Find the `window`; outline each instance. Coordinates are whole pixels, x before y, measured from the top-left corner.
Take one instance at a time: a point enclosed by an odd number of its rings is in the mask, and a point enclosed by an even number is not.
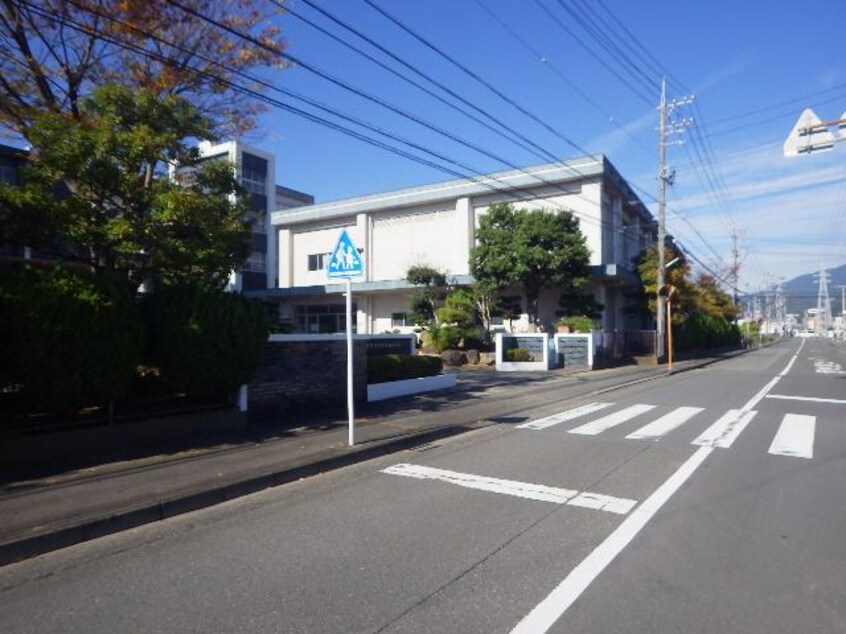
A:
[[[407,317],[406,312],[397,312],[391,314],[391,327],[394,328],[403,327],[409,325],[406,321]]]
[[[346,332],[346,309],[344,304],[333,304],[331,305],[304,305],[295,307],[295,324],[298,331],[311,334],[330,334]],[[355,315],[358,307],[354,301],[352,305],[353,321],[353,332],[357,331]]]
[[[310,254],[308,257],[308,271],[314,271],[325,270],[331,254],[327,253],[322,253],[318,254]]]

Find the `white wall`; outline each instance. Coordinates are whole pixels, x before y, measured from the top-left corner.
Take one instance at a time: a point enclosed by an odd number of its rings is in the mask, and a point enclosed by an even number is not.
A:
[[[371,215],[372,233],[371,276],[373,280],[405,279],[409,267],[420,264],[428,265],[445,271],[451,275],[468,274],[468,263],[467,230],[462,224],[454,202],[447,205],[430,206],[408,210],[375,214]]]
[[[299,286],[323,285],[329,283],[326,270],[308,271],[308,258],[309,254],[330,253],[336,244],[340,234],[345,228],[356,247],[364,247],[364,235],[355,224],[293,230],[290,235],[292,276],[292,286]],[[280,286],[284,286],[284,274],[280,280]],[[280,238],[280,249],[285,248]],[[354,217],[351,221],[356,222]]]
[[[590,264],[595,265],[602,264],[602,240],[603,236],[599,202],[601,193],[601,186],[599,182],[582,183],[581,190],[571,194],[555,193],[560,190],[552,190],[546,195],[539,194],[538,198],[531,200],[512,203],[516,209],[530,209],[543,208],[553,212],[565,209],[573,212],[579,219],[581,232],[585,235],[586,243],[590,251]],[[483,199],[477,199],[475,210],[475,226],[478,227],[479,218],[486,213],[489,202]]]

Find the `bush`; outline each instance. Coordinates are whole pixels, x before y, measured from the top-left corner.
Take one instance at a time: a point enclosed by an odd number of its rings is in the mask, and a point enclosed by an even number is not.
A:
[[[201,287],[173,287],[161,289],[145,298],[144,313],[148,331],[148,343],[145,354],[145,363],[160,370],[162,380],[171,390],[199,396],[232,391],[250,380],[268,336],[269,320],[262,304],[250,300],[239,294]]]
[[[509,362],[530,362],[534,360],[529,350],[521,348],[514,348],[506,351],[506,360]]]
[[[437,375],[441,373],[443,366],[442,360],[438,357],[419,355],[405,355],[392,354],[368,357],[368,383],[379,383]]]
[[[568,317],[564,317],[557,322],[557,325],[568,326],[571,332],[578,333],[588,333],[595,329],[596,327],[594,320],[586,316],[572,316]]]
[[[122,395],[129,385],[141,356],[142,328],[139,312],[127,290],[105,276],[83,275],[58,266],[46,270],[23,264],[6,270],[0,279],[0,347],[3,351],[1,375],[4,383],[22,385],[22,396],[37,406],[51,412],[61,412],[87,405],[101,405]]]

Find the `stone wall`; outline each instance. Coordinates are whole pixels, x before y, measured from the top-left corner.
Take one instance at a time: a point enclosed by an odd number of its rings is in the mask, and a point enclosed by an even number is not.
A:
[[[290,412],[307,413],[311,411],[345,411],[347,399],[347,369],[346,338],[328,336],[318,338],[274,337],[267,343],[253,378],[248,387],[248,407],[250,420]],[[367,403],[367,340],[355,338],[354,343],[354,398],[357,405]]]

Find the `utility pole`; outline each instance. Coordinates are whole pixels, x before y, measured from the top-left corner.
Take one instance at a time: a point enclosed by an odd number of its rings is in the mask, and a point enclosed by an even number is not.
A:
[[[659,159],[658,180],[659,184],[658,199],[658,226],[657,249],[658,261],[656,299],[656,321],[657,341],[656,354],[659,359],[664,358],[665,346],[665,312],[664,297],[660,294],[665,285],[665,250],[666,228],[666,195],[668,185],[672,185],[675,173],[667,167],[667,147],[678,142],[669,142],[670,134],[678,133],[688,126],[692,124],[692,119],[675,120],[672,116],[674,112],[678,107],[692,103],[694,96],[689,96],[667,102],[666,94],[666,79],[662,78],[659,108]]]

